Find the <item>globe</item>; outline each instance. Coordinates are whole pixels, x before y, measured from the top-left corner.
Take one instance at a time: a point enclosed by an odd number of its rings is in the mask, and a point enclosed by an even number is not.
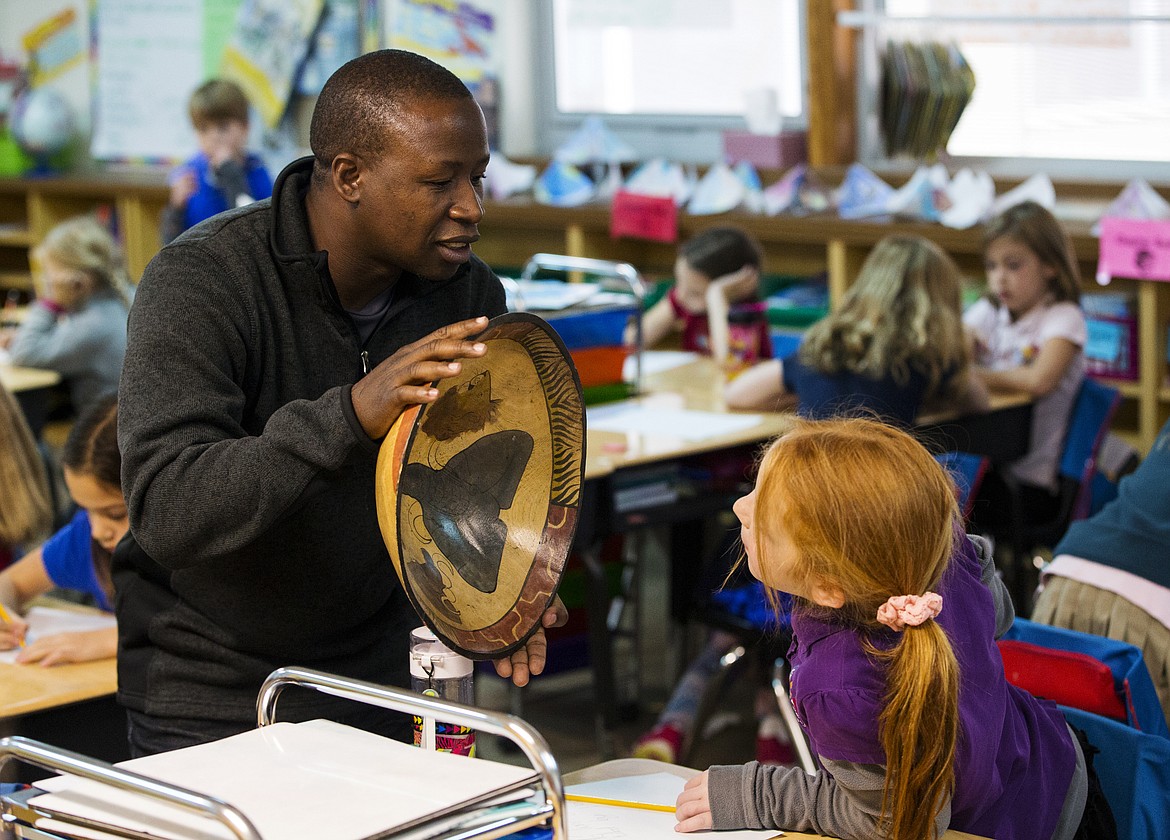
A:
[[[12,135],[18,146],[37,161],[39,166],[47,166],[48,158],[66,148],[73,139],[75,128],[73,111],[67,100],[59,93],[52,89],[40,88],[27,91],[16,99],[10,112],[10,124]]]

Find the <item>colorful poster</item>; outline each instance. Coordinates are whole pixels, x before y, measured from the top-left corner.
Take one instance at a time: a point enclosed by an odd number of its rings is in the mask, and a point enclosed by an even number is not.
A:
[[[31,86],[37,87],[54,78],[81,61],[85,55],[80,28],[75,10],[70,7],[44,21],[23,36],[22,43],[29,56],[28,73]]]
[[[238,83],[245,92],[267,126],[275,129],[285,112],[299,72],[308,53],[324,7],[324,0],[244,0],[237,15],[235,32],[224,53],[222,74]]]
[[[93,25],[93,40],[95,48],[91,155],[98,160],[174,161],[190,153],[194,144],[187,104],[191,91],[203,80],[203,0],[97,0]]]
[[[396,0],[389,4],[390,13],[386,15],[386,43],[390,47],[408,50],[425,55],[448,68],[466,82],[473,83],[497,75],[494,60],[496,31],[494,15],[482,4],[452,0]]]

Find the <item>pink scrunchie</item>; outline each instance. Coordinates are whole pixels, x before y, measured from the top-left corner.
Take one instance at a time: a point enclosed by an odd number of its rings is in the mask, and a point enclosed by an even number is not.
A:
[[[917,626],[939,614],[942,608],[942,597],[936,593],[927,592],[921,596],[909,595],[893,596],[877,609],[877,621],[900,633],[906,626]]]

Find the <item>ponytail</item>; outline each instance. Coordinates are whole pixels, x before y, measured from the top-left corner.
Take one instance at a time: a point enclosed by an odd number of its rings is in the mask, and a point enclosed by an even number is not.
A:
[[[886,704],[879,718],[881,738],[887,761],[882,806],[883,835],[895,840],[924,840],[935,836],[934,821],[943,806],[951,799],[955,788],[954,756],[958,733],[958,700],[959,666],[944,629],[932,619],[918,626],[905,628],[894,648],[877,654],[888,660]]]

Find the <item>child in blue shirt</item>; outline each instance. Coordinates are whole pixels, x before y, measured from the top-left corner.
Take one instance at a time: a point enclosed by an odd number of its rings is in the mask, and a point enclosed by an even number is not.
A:
[[[790,701],[822,769],[810,776],[800,768],[762,765],[716,766],[688,781],[677,803],[678,830],[769,828],[818,832],[844,838],[934,838],[949,828],[1001,840],[1108,836],[1111,820],[1091,764],[1092,748],[1068,726],[1055,703],[1039,700],[1008,683],[995,640],[1013,621],[1011,602],[994,571],[987,542],[964,536],[952,480],[924,447],[903,430],[869,419],[798,420],[763,455],[755,490],[735,503],[748,570],[768,588],[793,594]],[[1083,826],[1087,815],[1106,817],[1103,825]]]
[[[272,191],[272,180],[260,158],[245,149],[249,127],[249,102],[240,87],[229,80],[211,79],[196,89],[189,102],[189,110],[200,152],[173,172],[170,178],[171,196],[163,215],[161,237],[164,245],[188,228],[223,211],[269,197]]]
[[[110,560],[113,548],[128,531],[128,513],[120,488],[121,461],[116,439],[116,394],[101,397],[76,421],[63,449],[62,460],[65,484],[79,510],[71,521],[40,547],[0,573],[0,600],[13,618],[11,623],[0,622],[0,649],[11,649],[21,645],[29,627],[19,616],[29,601],[55,587],[76,590],[91,596],[101,610],[112,612],[113,591],[110,573]],[[57,634],[32,641],[17,655],[17,662],[46,666],[114,657],[117,646],[116,627],[94,631]]]

